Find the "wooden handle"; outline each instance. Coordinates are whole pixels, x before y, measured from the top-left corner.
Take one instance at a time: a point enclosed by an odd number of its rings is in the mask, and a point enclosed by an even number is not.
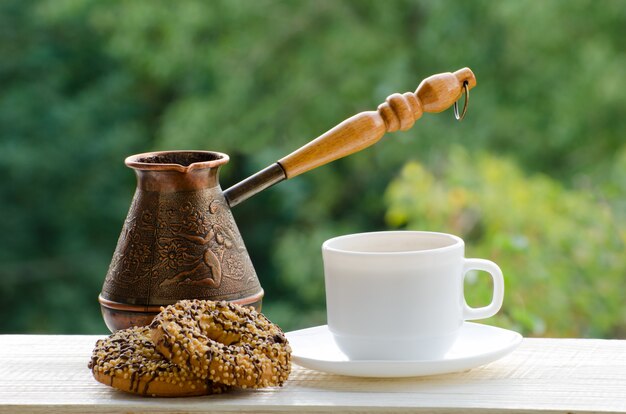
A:
[[[314,140],[278,161],[284,170],[287,178],[291,178],[315,168],[358,151],[372,145],[381,139],[386,132],[409,129],[422,116],[423,112],[437,113],[450,107],[461,97],[463,90],[463,83],[467,82],[469,90],[476,86],[476,79],[470,68],[464,68],[452,73],[443,73],[430,76],[422,81],[415,92],[398,93],[390,95],[385,102],[378,106],[377,111],[368,111],[357,114],[339,124]]]

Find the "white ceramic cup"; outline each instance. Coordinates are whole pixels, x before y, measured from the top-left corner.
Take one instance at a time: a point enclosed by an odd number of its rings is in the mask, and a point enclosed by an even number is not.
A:
[[[501,308],[504,294],[504,282],[501,270],[494,262],[481,259],[465,259],[464,254],[464,241],[457,236],[441,233],[414,231],[390,231],[346,235],[327,240],[322,247],[325,277],[328,326],[339,348],[352,360],[420,360],[441,358],[453,346],[464,321],[491,317]],[[485,307],[471,308],[464,299],[464,277],[469,270],[484,270],[493,278],[493,294],[491,303]]]

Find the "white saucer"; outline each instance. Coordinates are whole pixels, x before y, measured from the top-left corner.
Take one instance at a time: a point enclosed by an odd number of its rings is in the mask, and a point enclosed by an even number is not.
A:
[[[513,351],[522,342],[522,337],[519,333],[508,330],[487,325],[465,322],[462,327],[458,338],[452,348],[443,358],[435,360],[388,361],[380,360],[350,360],[339,349],[326,325],[290,332],[286,334],[291,346],[293,361],[300,366],[315,370],[342,375],[364,377],[403,377],[422,376],[458,372],[468,370],[494,361]]]

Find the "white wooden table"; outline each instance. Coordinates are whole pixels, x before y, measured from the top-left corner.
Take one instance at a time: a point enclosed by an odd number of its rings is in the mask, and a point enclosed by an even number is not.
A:
[[[118,412],[125,413],[162,412],[330,412],[464,412],[549,413],[626,412],[626,340],[525,339],[518,349],[508,356],[491,364],[462,373],[410,379],[369,379],[345,377],[316,372],[295,366],[292,375],[284,387],[214,396],[174,399],[137,397],[116,391],[93,380],[87,364],[97,336],[64,336],[0,335],[0,412],[75,413]]]

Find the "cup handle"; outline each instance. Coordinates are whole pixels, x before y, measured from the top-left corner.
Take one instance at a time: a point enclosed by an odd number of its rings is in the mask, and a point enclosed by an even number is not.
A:
[[[491,303],[485,307],[475,308],[469,306],[463,297],[463,315],[465,320],[471,320],[488,318],[496,314],[502,306],[504,295],[504,282],[502,272],[498,265],[491,261],[482,259],[475,259],[465,259],[463,270],[464,277],[471,270],[482,270],[487,272],[491,275],[493,282],[493,294]]]

